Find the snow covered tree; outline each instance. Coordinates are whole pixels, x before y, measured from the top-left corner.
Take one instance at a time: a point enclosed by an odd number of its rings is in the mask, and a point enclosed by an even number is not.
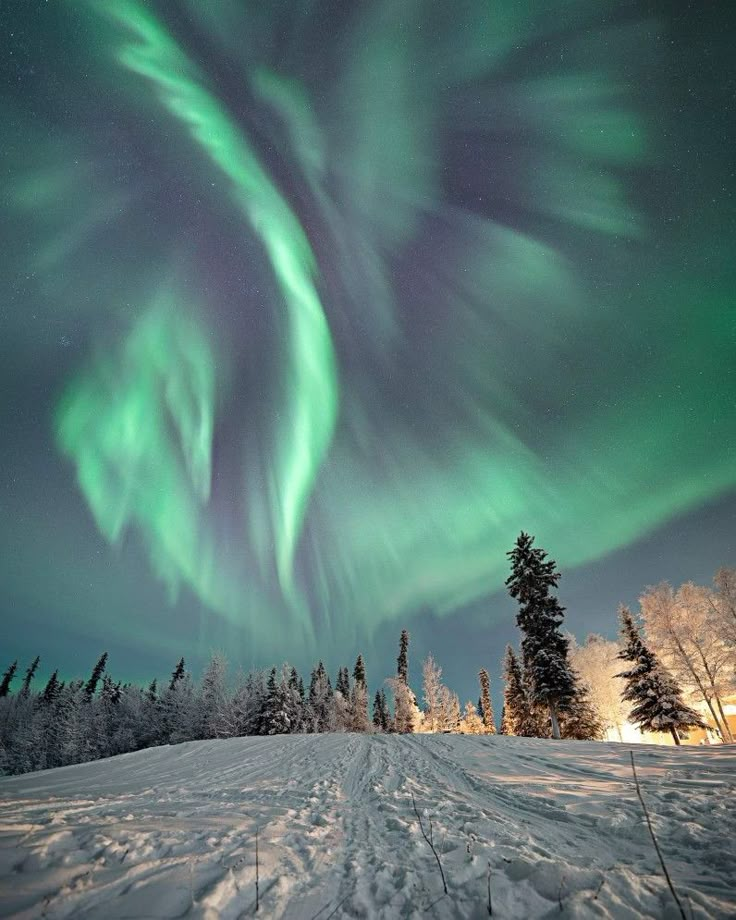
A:
[[[485,668],[481,668],[479,672],[479,680],[481,692],[479,703],[480,712],[484,733],[489,734],[496,734],[496,728],[490,692],[490,680],[488,672]]]
[[[603,740],[605,733],[602,721],[591,702],[587,688],[578,681],[574,696],[560,713],[560,729],[562,738],[573,740]]]
[[[624,646],[620,654],[621,660],[631,662],[632,668],[619,674],[625,681],[624,700],[633,704],[629,719],[643,731],[670,732],[676,744],[680,744],[679,731],[694,727],[706,727],[699,714],[684,704],[679,687],[674,680],[661,664],[655,654],[645,644],[628,608],[622,606],[620,610],[621,630]]]
[[[335,716],[333,700],[334,696],[330,680],[321,660],[312,672],[311,677],[309,695],[309,706],[311,714],[312,730],[318,732],[326,732],[335,730]]]
[[[351,694],[351,702],[352,730],[358,732],[370,732],[370,725],[368,714],[368,692],[365,665],[362,655],[359,654],[353,672],[354,685]]]
[[[50,707],[57,699],[60,691],[60,683],[58,679],[58,669],[53,672],[39,698],[39,705]]]
[[[218,653],[213,655],[202,677],[198,718],[198,738],[209,739],[223,736],[227,730],[229,701],[227,687],[227,662],[223,654]]]
[[[620,643],[607,640],[600,635],[590,634],[583,645],[578,645],[573,636],[569,638],[569,649],[571,663],[578,675],[580,683],[588,690],[590,702],[601,721],[604,731],[616,731],[619,740],[623,740],[622,729],[627,719],[628,709],[622,701],[624,686],[622,679],[616,676],[620,670]]]
[[[0,683],[0,698],[8,696],[10,687],[11,684],[17,669],[17,659],[8,668],[4,674],[1,682]]]
[[[533,546],[534,538],[522,531],[514,548],[507,553],[513,570],[506,582],[509,594],[519,602],[517,623],[523,634],[522,651],[524,670],[528,676],[532,703],[547,706],[549,713],[553,738],[560,738],[559,713],[574,700],[576,689],[575,675],[568,662],[568,644],[560,629],[565,610],[550,591],[558,586],[560,575],[553,560],[547,560],[546,551]]]
[[[736,569],[730,568],[720,568],[715,574],[713,597],[716,615],[717,631],[732,652],[736,651]]]
[[[433,732],[442,731],[445,726],[442,722],[443,714],[442,710],[441,681],[442,669],[435,661],[431,653],[425,660],[422,665],[424,701],[425,705],[424,714],[424,727],[426,731]]]
[[[416,696],[408,685],[408,656],[409,634],[407,630],[403,628],[400,638],[400,649],[397,661],[397,678],[387,681],[393,690],[395,711],[394,720],[395,730],[400,733],[412,733],[421,722],[421,715],[416,703]]]
[[[184,669],[182,658],[175,671],[171,681],[161,699],[161,743],[169,743],[173,744],[196,739],[198,719],[198,708],[190,675]]]
[[[290,729],[290,720],[288,714],[288,689],[284,681],[278,679],[275,667],[271,669],[267,683],[263,727],[263,734],[271,735],[288,733]]]
[[[680,685],[688,690],[691,696],[705,703],[723,741],[730,743],[733,739],[723,707],[723,697],[733,692],[733,651],[723,637],[719,622],[717,604],[710,589],[689,583],[683,585],[675,592],[667,582],[646,590],[639,601],[648,641],[655,646],[664,665]]]
[[[463,717],[460,723],[460,731],[469,734],[486,734],[483,722],[477,711],[476,707],[470,700],[466,704]]]
[[[526,692],[521,667],[512,647],[507,644],[503,664],[504,696],[502,734],[526,737],[538,737],[539,726]]]
[[[394,695],[394,718],[392,724],[392,730],[402,734],[411,733],[420,730],[423,722],[422,715],[417,705],[416,697],[413,691],[408,685],[398,678],[388,678],[386,682]]]

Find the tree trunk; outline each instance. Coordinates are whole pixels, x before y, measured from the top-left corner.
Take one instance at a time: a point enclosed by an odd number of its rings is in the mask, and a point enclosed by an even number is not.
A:
[[[720,698],[717,694],[715,697],[722,721],[722,724],[725,729],[727,740],[732,743],[734,740],[733,733],[732,733],[725,714],[723,710]]]
[[[674,727],[670,727],[672,728],[670,730],[676,745],[680,745],[681,744],[677,731]]]
[[[720,734],[722,742],[726,742],[726,736],[723,728],[712,704],[711,699],[690,657],[677,636],[670,629],[670,633],[676,645],[700,692],[710,711],[719,734]]]
[[[560,740],[560,731],[559,724],[556,711],[554,705],[550,701],[549,705],[549,709],[551,721],[552,734],[552,738],[555,739]]]
[[[699,650],[700,654],[713,694],[721,719],[721,734],[724,742],[733,742],[734,739],[727,721],[716,686],[714,677],[703,653]]]
[[[724,730],[712,704],[711,698],[704,692],[704,699],[710,711],[717,731],[721,739],[721,742],[725,744],[726,738]]]

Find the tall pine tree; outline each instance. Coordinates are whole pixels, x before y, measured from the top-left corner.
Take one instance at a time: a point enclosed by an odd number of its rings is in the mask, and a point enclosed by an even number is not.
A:
[[[84,687],[84,693],[87,700],[91,699],[95,692],[98,684],[105,670],[108,657],[108,653],[104,652],[100,657],[94,667],[91,675]]]
[[[40,656],[36,656],[36,657],[28,668],[24,677],[24,680],[19,695],[24,698],[28,697],[30,693],[30,687],[39,665],[40,661]]]
[[[577,686],[574,672],[568,661],[568,641],[562,634],[560,628],[565,610],[550,591],[558,586],[560,575],[553,560],[547,560],[547,552],[533,546],[534,538],[522,531],[513,550],[507,553],[513,570],[506,582],[509,594],[519,602],[517,623],[522,632],[522,654],[524,669],[529,679],[531,702],[548,707],[553,738],[560,738],[559,714],[572,703],[576,696]]]
[[[2,681],[0,684],[0,698],[5,697],[9,694],[9,689],[17,669],[17,659],[8,668],[3,676]]]
[[[705,723],[699,714],[684,703],[681,691],[674,679],[662,665],[654,652],[647,647],[629,609],[622,605],[620,609],[621,635],[625,645],[618,657],[632,665],[628,670],[616,675],[625,679],[625,689],[622,696],[625,701],[633,704],[629,719],[643,731],[670,732],[676,744],[680,744],[679,731],[694,727],[705,728]]]

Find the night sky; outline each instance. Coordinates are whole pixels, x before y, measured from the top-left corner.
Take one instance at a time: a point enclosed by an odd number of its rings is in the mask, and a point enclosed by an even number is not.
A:
[[[74,2],[18,0],[0,5],[2,143],[0,147],[0,649],[4,661],[41,654],[44,672],[84,673],[105,648],[115,677],[136,680],[165,675],[182,654],[196,673],[215,648],[246,668],[288,660],[307,671],[320,656],[332,671],[364,652],[372,687],[393,671],[400,628],[409,627],[414,684],[422,656],[431,650],[462,697],[474,698],[478,666],[498,674],[503,645],[515,639],[514,606],[503,593],[508,550],[521,529],[532,532],[563,569],[560,594],[572,632],[614,634],[616,607],[660,580],[709,582],[718,566],[736,564],[736,282],[734,6],[730,3],[480,0],[476,2],[215,0]]]

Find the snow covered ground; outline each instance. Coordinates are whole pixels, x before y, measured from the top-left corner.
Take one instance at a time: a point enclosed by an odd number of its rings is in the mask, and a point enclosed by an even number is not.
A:
[[[628,745],[467,736],[375,736],[326,735],[241,738],[157,748],[92,763],[0,780],[0,916],[58,918],[245,917],[255,912],[256,827],[259,840],[260,916],[285,918],[374,917],[487,917],[488,866],[494,917],[680,917],[660,871],[631,776]],[[635,750],[642,788],[677,891],[692,917],[736,917],[736,747],[670,748],[637,745]],[[445,895],[435,859],[422,837],[412,805],[412,793],[441,855],[449,892]]]

